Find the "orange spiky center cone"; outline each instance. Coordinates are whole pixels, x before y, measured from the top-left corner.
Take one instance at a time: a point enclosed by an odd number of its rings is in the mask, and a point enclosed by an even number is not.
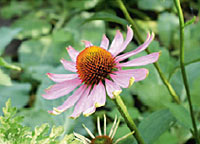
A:
[[[113,142],[111,138],[105,135],[101,136],[97,136],[93,139],[91,140],[91,144],[113,144]]]
[[[108,77],[115,67],[115,59],[110,52],[100,47],[94,46],[93,46],[85,48],[82,52],[81,51],[77,57],[76,65],[77,71],[77,72],[79,75],[79,77],[82,81],[83,82],[88,85],[98,84],[99,82],[99,81],[103,80]]]

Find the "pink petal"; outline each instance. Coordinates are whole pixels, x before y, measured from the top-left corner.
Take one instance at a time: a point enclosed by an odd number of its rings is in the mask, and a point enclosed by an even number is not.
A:
[[[121,46],[123,42],[123,37],[122,33],[118,30],[117,30],[116,34],[112,42],[110,47],[109,52],[113,54],[113,56],[117,55],[118,52],[121,47]]]
[[[96,111],[96,107],[97,106],[93,105],[92,106],[83,112],[83,113],[84,116],[88,116],[95,112]]]
[[[79,53],[79,52],[75,50],[75,49],[70,46],[66,48],[70,57],[74,63],[75,61],[76,63],[76,59]]]
[[[128,74],[124,75],[126,74],[119,72],[114,73],[116,74],[110,74],[110,76],[116,84],[124,88],[128,88],[132,83],[130,83],[130,81],[133,77],[133,74]]]
[[[93,46],[93,44],[89,41],[83,40],[84,44],[85,44],[85,48]]]
[[[95,94],[95,101],[96,103],[95,102],[96,107],[100,107],[104,105],[105,105],[106,99],[106,95],[105,88],[102,82],[100,81],[98,85],[96,86],[96,90],[94,96]]]
[[[101,47],[107,50],[109,45],[109,41],[107,37],[105,36],[107,35],[103,35],[103,36],[100,46]]]
[[[70,80],[74,79],[78,77],[78,74],[59,74],[47,73],[47,76],[53,81],[58,83],[61,82],[68,80]]]
[[[66,101],[60,106],[56,108],[58,111],[62,112],[73,106],[79,99],[80,97],[84,92],[87,86],[86,85],[82,85],[80,88],[75,91],[72,95],[68,97]]]
[[[88,87],[85,91],[81,96],[77,103],[71,116],[69,117],[76,118],[86,109],[84,109],[86,104],[89,102],[88,97],[90,90],[91,87]]]
[[[85,103],[85,106],[83,111],[85,116],[86,115],[88,115],[84,112],[86,111],[92,107],[95,107],[95,94],[97,85],[94,85],[93,88],[90,93],[88,97],[87,103]]]
[[[117,91],[121,91],[121,88],[119,87],[120,86],[111,81],[107,79],[105,79],[105,83],[108,96],[112,99],[114,98],[113,93],[113,92]]]
[[[116,66],[123,67],[127,67],[136,66],[140,66],[149,64],[153,63],[157,61],[160,55],[160,52],[154,52],[156,53],[152,53],[148,55],[137,58],[124,63],[118,63],[118,65]]]
[[[55,99],[68,94],[72,91],[79,85],[81,84],[81,80],[78,78],[75,79],[66,81],[59,83],[56,84],[45,90],[46,94],[41,95],[46,99]]]
[[[68,61],[64,59],[62,59],[60,60],[63,65],[65,69],[70,71],[75,72],[77,71],[76,66],[76,64],[74,62]]]
[[[148,33],[146,41],[136,49],[130,52],[128,52],[119,56],[116,57],[117,62],[118,61],[121,61],[125,59],[130,57],[131,56],[132,56],[141,52],[147,48],[154,38],[154,34],[152,33],[151,37],[149,33]]]
[[[135,82],[143,80],[148,76],[149,71],[147,69],[143,68],[139,69],[135,69],[125,70],[121,70],[117,72],[115,72],[116,74],[121,75],[126,75],[131,77],[132,75],[134,78]]]
[[[127,33],[126,38],[122,45],[119,45],[121,46],[116,48],[116,52],[114,56],[118,55],[119,53],[125,50],[127,46],[131,41],[133,37],[133,32],[131,28],[132,27],[127,26]]]
[[[94,112],[95,112],[95,108],[96,109],[95,107],[101,107],[101,106],[105,105],[106,99],[106,95],[105,88],[102,82],[100,81],[98,85],[94,85],[94,86],[89,96],[88,97],[88,102],[85,107],[84,113],[83,114],[87,116],[88,116]]]

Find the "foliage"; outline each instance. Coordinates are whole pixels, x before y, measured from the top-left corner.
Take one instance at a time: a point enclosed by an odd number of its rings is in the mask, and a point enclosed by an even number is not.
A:
[[[3,113],[4,115],[0,117],[0,140],[1,144],[19,144],[17,143],[24,144],[36,144],[34,143],[41,144],[80,144],[80,142],[74,139],[74,138],[73,134],[63,136],[63,138],[62,139],[58,139],[62,134],[64,130],[62,126],[56,127],[57,126],[53,126],[51,129],[50,127],[47,123],[43,124],[40,126],[35,127],[34,131],[30,131],[30,127],[24,126],[20,123],[24,120],[22,116],[18,116],[16,115],[17,111],[17,109],[11,106],[11,101],[10,99],[6,102],[6,106],[3,109]]]
[[[0,107],[2,107],[9,98],[17,109],[10,107],[10,101],[8,101],[3,111],[0,111],[1,118],[0,133],[0,143],[46,143],[63,143],[74,138],[73,134],[69,134],[74,131],[87,136],[81,125],[83,123],[89,127],[92,132],[96,133],[96,116],[102,116],[105,112],[108,117],[108,129],[112,128],[111,122],[114,118],[116,114],[120,115],[112,100],[108,99],[105,107],[98,109],[95,114],[87,118],[82,116],[75,120],[69,118],[73,108],[69,109],[65,112],[57,116],[52,116],[46,112],[61,104],[69,95],[52,101],[43,99],[41,96],[46,88],[54,83],[46,77],[45,73],[70,73],[63,69],[60,63],[61,57],[70,60],[65,48],[70,45],[80,52],[84,47],[82,40],[89,40],[95,45],[99,45],[103,34],[107,35],[110,41],[113,39],[117,29],[120,29],[123,34],[125,34],[126,26],[130,24],[123,14],[114,0],[36,0],[1,0],[0,4]],[[135,22],[143,39],[145,39],[148,31],[153,31],[156,35],[155,39],[148,48],[150,52],[160,51],[161,53],[158,63],[162,71],[171,84],[181,100],[181,105],[175,104],[167,89],[161,80],[158,73],[153,65],[146,66],[150,73],[148,77],[143,81],[134,84],[131,88],[123,89],[121,96],[126,105],[131,116],[136,122],[142,135],[147,143],[152,144],[166,143],[166,141],[171,144],[182,143],[186,143],[193,138],[190,132],[192,128],[188,104],[179,66],[179,20],[172,0],[138,0],[134,1],[124,0],[123,1],[128,11]],[[192,101],[195,109],[195,118],[199,120],[200,112],[200,100],[199,95],[200,91],[199,87],[200,83],[200,41],[199,2],[194,0],[185,0],[181,2],[186,22],[197,16],[196,22],[188,24],[185,28],[185,65],[191,92]],[[129,130],[122,118],[117,134],[115,138],[119,138],[128,133]],[[135,37],[125,51],[126,52],[133,50],[139,45]],[[130,137],[122,142],[133,144],[134,138]],[[130,58],[131,59],[147,54],[144,52]],[[200,125],[198,120],[197,125]]]

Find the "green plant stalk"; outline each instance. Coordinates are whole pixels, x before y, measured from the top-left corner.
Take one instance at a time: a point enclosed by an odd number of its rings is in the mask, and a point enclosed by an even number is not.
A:
[[[132,119],[129,113],[128,112],[127,108],[124,103],[120,96],[121,95],[116,94],[118,95],[115,95],[115,97],[114,101],[119,111],[123,117],[127,125],[131,131],[135,131],[134,132],[133,134],[136,139],[138,143],[139,144],[145,144],[143,139],[139,132],[139,131],[136,126],[136,125]]]
[[[131,24],[133,29],[136,36],[136,38],[139,44],[143,43],[144,41],[139,32],[137,25],[134,21],[130,16],[125,6],[121,0],[117,0],[118,4],[120,8],[124,14],[126,18]],[[173,88],[161,70],[160,67],[157,62],[155,63],[154,64],[154,65],[162,81],[167,88],[170,94],[174,100],[175,102],[179,104],[180,102],[180,100],[178,96]],[[147,48],[145,51],[149,54],[150,52]]]
[[[184,85],[186,92],[189,105],[190,113],[192,121],[194,131],[194,135],[196,139],[197,144],[200,144],[198,132],[196,123],[193,110],[191,98],[190,91],[188,83],[185,69],[184,64],[184,25],[185,27],[184,23],[184,19],[182,9],[180,3],[180,1],[178,0],[174,0],[175,6],[176,6],[179,18],[180,34],[180,64],[182,76],[184,84]]]

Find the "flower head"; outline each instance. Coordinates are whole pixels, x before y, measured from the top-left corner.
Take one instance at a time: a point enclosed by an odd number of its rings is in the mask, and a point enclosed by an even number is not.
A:
[[[125,139],[129,136],[133,134],[134,132],[134,131],[129,133],[122,137],[117,139],[117,140],[114,141],[114,137],[117,131],[120,121],[120,119],[117,120],[117,116],[115,116],[115,119],[111,129],[109,133],[110,134],[107,134],[106,127],[106,117],[104,114],[104,131],[102,135],[100,123],[100,119],[98,116],[97,121],[98,136],[94,136],[90,130],[84,125],[83,126],[91,138],[92,139],[89,139],[79,134],[74,132],[74,134],[77,138],[80,141],[84,144],[116,144],[121,141]]]
[[[115,93],[120,93],[122,88],[126,88],[132,85],[134,81],[136,82],[145,79],[148,74],[148,70],[144,68],[136,69],[122,70],[123,67],[143,66],[144,65],[156,62],[158,60],[160,53],[158,52],[152,53],[148,55],[133,59],[127,62],[121,62],[124,60],[146,49],[153,39],[155,34],[148,34],[146,41],[136,49],[132,51],[119,55],[118,54],[125,50],[127,46],[131,41],[133,36],[133,32],[131,28],[127,25],[127,35],[125,41],[119,29],[117,32],[109,48],[109,42],[108,38],[104,35],[101,42],[100,46],[94,46],[91,42],[87,41],[83,41],[85,44],[85,48],[83,51],[79,52],[70,46],[67,49],[72,61],[68,61],[64,59],[61,59],[61,62],[66,70],[73,72],[73,74],[59,74],[47,73],[48,77],[57,83],[44,91],[47,93],[42,96],[46,99],[56,99],[63,96],[68,94],[77,88],[71,96],[60,106],[56,108],[49,112],[53,114],[59,114],[62,112],[75,105],[75,107],[71,117],[76,118],[82,113],[87,116],[95,112],[96,108],[105,105],[106,99],[106,92],[110,98],[114,98]]]

